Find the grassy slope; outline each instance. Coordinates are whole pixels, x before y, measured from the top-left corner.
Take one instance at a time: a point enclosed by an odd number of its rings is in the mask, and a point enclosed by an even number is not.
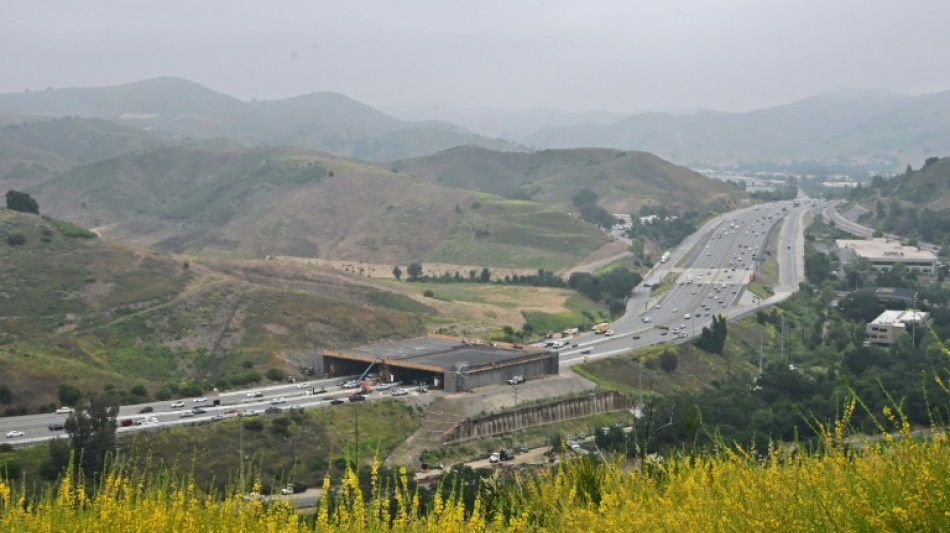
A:
[[[683,167],[676,166],[648,153],[602,149],[582,149],[548,150],[530,153],[516,152],[494,152],[470,146],[464,146],[429,156],[394,163],[396,168],[434,183],[475,190],[512,198],[526,198],[571,209],[571,197],[582,188],[589,188],[599,195],[600,204],[613,213],[637,213],[640,206],[649,203],[673,205],[685,210],[698,208],[705,203],[732,203],[746,197],[725,184],[702,176]]]
[[[464,264],[555,269],[574,262],[606,241],[597,229],[553,208],[434,185],[366,163],[293,148],[215,150],[167,146],[82,166],[34,190],[43,210],[90,227],[104,226],[109,235],[171,250],[260,258],[269,255],[333,258],[395,263],[429,259]]]
[[[357,278],[342,281],[338,275],[310,271],[270,272],[269,265],[205,264],[94,239],[69,238],[43,218],[0,210],[0,252],[7,260],[0,262],[0,377],[13,392],[15,408],[37,409],[55,403],[58,383],[71,382],[84,391],[101,391],[108,382],[125,391],[137,382],[145,385],[152,394],[160,384],[193,380],[207,388],[215,382],[277,366],[296,373],[298,352],[372,341],[384,337],[414,335],[422,332],[421,305],[408,313],[399,295],[382,299],[378,294],[383,288],[364,284]],[[25,236],[26,244],[12,248],[5,240],[12,232]]]
[[[268,261],[198,260],[92,238],[69,237],[69,228],[54,220],[0,209],[0,320],[0,383],[12,389],[14,402],[0,408],[5,411],[48,409],[57,402],[57,386],[68,382],[87,392],[101,391],[108,384],[126,401],[133,385],[143,384],[152,396],[162,386],[195,383],[203,388],[231,386],[274,367],[295,375],[311,363],[312,351],[372,342],[382,338],[404,337],[438,329],[487,335],[504,325],[519,328],[526,320],[537,325],[566,317],[574,323],[603,309],[562,289],[467,284],[434,284],[437,298],[423,298],[424,284],[379,280],[298,264]],[[12,247],[6,241],[11,234],[23,234],[26,244]]]

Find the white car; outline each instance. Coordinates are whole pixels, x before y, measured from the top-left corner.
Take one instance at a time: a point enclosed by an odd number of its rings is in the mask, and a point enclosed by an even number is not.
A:
[[[185,407],[185,402],[183,401],[177,401],[170,404],[171,409],[172,408],[181,408]]]
[[[408,390],[403,388],[399,389],[396,389],[391,392],[392,397],[393,396],[401,396],[408,395]]]
[[[262,397],[263,393],[259,391],[253,391],[246,393],[246,397],[249,398],[253,398]]]
[[[611,336],[614,334],[614,330],[610,329],[604,332],[605,336]]]
[[[273,404],[281,404],[286,403],[286,398],[282,396],[272,399],[271,402]]]
[[[492,463],[496,463],[500,462],[500,454],[496,452],[490,454],[489,458],[489,462]]]
[[[26,434],[22,431],[14,430],[6,433],[6,438],[24,437],[25,435]]]
[[[64,406],[57,409],[55,413],[62,414],[70,414],[74,412],[74,408],[66,406]]]
[[[302,382],[304,383],[300,383],[296,384],[297,389],[310,388],[310,382]]]
[[[208,401],[207,397],[198,397],[191,400],[195,403],[207,402]]]

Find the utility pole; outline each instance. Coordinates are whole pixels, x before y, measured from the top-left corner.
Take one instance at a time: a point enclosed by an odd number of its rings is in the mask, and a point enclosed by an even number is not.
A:
[[[785,320],[783,315],[781,321],[780,342],[781,358],[785,359]]]
[[[514,418],[515,426],[514,431],[516,447],[518,444],[518,430],[520,425],[519,422],[518,399],[518,387],[516,383],[511,385],[514,397]]]
[[[243,414],[238,414],[239,422],[239,470],[241,490],[242,494],[246,491],[244,472],[244,457],[243,434]]]
[[[759,371],[760,377],[763,373],[763,361],[764,357],[763,344],[763,332],[760,327],[760,354],[759,367]]]
[[[919,315],[916,308],[916,301],[917,293],[915,290],[913,300],[913,305],[914,319],[912,325],[912,344],[916,347],[916,327]]]
[[[358,469],[359,459],[359,405],[356,405],[354,410],[355,422],[355,447],[356,447],[354,460]]]

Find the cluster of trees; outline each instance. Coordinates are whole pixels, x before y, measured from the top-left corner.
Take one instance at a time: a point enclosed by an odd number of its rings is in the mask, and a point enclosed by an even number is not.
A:
[[[862,345],[866,322],[884,308],[870,292],[858,291],[842,299],[838,307],[830,307],[821,292],[806,284],[801,291],[781,305],[757,314],[762,333],[745,333],[751,338],[729,340],[729,351],[758,367],[760,352],[759,338],[765,339],[762,348],[766,363],[760,376],[737,376],[698,393],[683,393],[657,398],[653,417],[671,424],[652,438],[654,445],[675,446],[689,445],[714,446],[720,442],[754,444],[759,451],[766,451],[770,440],[816,439],[817,422],[830,428],[846,402],[856,394],[863,403],[850,419],[854,430],[874,433],[893,426],[882,414],[885,406],[902,413],[912,425],[928,426],[934,421],[950,421],[950,397],[934,378],[936,373],[944,374],[948,366],[941,339],[950,336],[950,309],[946,298],[921,304],[935,317],[933,327],[900,334],[894,346],[883,348]],[[714,353],[716,346],[708,346],[725,333],[725,321],[716,316],[713,326],[696,343]],[[625,441],[618,432],[616,449],[629,445],[629,433]],[[703,426],[697,430],[697,419]]]
[[[524,275],[507,275],[501,279],[494,279],[495,283],[515,284],[542,287],[565,287],[575,290],[593,301],[606,303],[614,316],[622,314],[625,310],[626,300],[630,293],[642,280],[641,275],[624,267],[618,267],[601,274],[574,272],[567,281],[550,271],[539,269],[536,274]],[[457,271],[453,274],[445,273],[439,276],[428,276],[424,274],[423,265],[419,262],[413,262],[406,268],[407,282],[464,282],[489,283],[493,281],[491,271],[485,266],[481,271],[471,270],[466,277]],[[402,278],[403,272],[398,265],[393,268],[393,276],[398,280]]]
[[[671,248],[696,231],[697,226],[702,220],[704,216],[698,212],[692,210],[682,213],[676,208],[670,208],[664,205],[655,206],[651,205],[645,205],[641,208],[639,216],[632,216],[633,223],[628,232],[628,237],[636,241],[648,239],[656,243],[662,248],[666,249]],[[640,224],[639,217],[656,216],[652,223]]]
[[[465,275],[457,271],[453,273],[445,272],[438,276],[425,275],[422,263],[414,262],[407,266],[405,273],[409,282],[431,282],[444,283],[461,282],[488,283],[492,282],[493,275],[488,267],[483,267],[480,271],[472,269]],[[497,283],[513,284],[544,287],[563,287],[568,286],[564,280],[550,271],[539,269],[536,274],[513,275],[509,274],[494,280]],[[398,280],[402,279],[403,271],[399,266],[395,266],[392,271],[394,277]]]
[[[582,272],[572,273],[567,282],[567,286],[596,302],[605,302],[614,316],[621,314],[625,311],[626,300],[630,293],[643,279],[640,275],[623,267],[618,267],[599,275]]]
[[[598,197],[596,193],[587,188],[583,188],[571,197],[574,206],[578,211],[582,219],[592,224],[609,229],[616,223],[616,218],[601,207],[597,205]]]
[[[39,210],[38,203],[29,194],[12,190],[8,190],[6,194],[6,207],[9,209],[26,213],[39,214]]]
[[[708,327],[703,327],[700,335],[695,341],[697,346],[705,351],[722,355],[724,349],[728,333],[726,318],[721,315],[715,315],[712,319],[712,324]]]

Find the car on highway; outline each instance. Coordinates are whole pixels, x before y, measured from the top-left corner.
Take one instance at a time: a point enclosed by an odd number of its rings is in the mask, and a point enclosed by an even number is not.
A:
[[[345,403],[344,400],[337,398],[333,399],[330,402],[331,405],[337,405]]]
[[[25,433],[22,431],[17,430],[13,430],[6,433],[6,438],[10,438],[25,437]]]
[[[62,422],[52,422],[54,423],[50,423],[48,427],[50,431],[63,431],[65,428],[65,424]]]
[[[271,401],[272,404],[281,404],[286,403],[286,398],[282,396],[281,397],[273,398]]]
[[[201,396],[203,397],[197,397],[192,399],[193,404],[194,403],[198,403],[207,402],[209,398]]]
[[[246,393],[245,397],[250,398],[258,398],[263,396],[263,393],[259,391],[253,391]]]
[[[634,340],[637,340],[641,338],[641,335],[639,334],[634,334],[633,337]]]
[[[191,410],[191,412],[196,415],[208,413],[207,412],[207,410],[203,408],[199,407],[196,407]]]
[[[357,402],[364,401],[366,397],[361,394],[354,394],[348,397],[350,402]]]
[[[341,386],[343,388],[356,388],[360,385],[359,384],[356,380],[345,381]]]
[[[264,410],[266,414],[278,414],[282,412],[282,408],[275,406],[271,406]]]
[[[500,454],[496,452],[490,454],[489,458],[489,462],[492,463],[496,463],[500,462]]]
[[[513,385],[519,384],[524,382],[525,380],[523,376],[521,375],[516,375],[511,378],[507,380],[508,384]]]
[[[281,489],[281,494],[286,495],[297,494],[305,492],[307,488],[306,485],[299,483],[288,483],[285,487]]]
[[[57,414],[70,414],[74,412],[74,408],[66,406],[65,406],[58,408],[56,411]]]
[[[611,336],[614,334],[614,330],[612,329],[608,329],[605,333],[604,332],[605,336]]]
[[[146,406],[139,410],[138,413],[142,414],[146,413],[150,413],[154,411],[154,408],[151,406]]]
[[[209,419],[212,421],[220,421],[225,419],[226,417],[225,415],[221,414],[216,414]]]
[[[194,415],[196,414],[191,411],[181,411],[183,412],[179,413],[179,418],[188,418],[196,416]]]
[[[392,397],[393,396],[403,396],[408,395],[408,390],[404,388],[399,388],[401,389],[396,389],[391,392]]]
[[[304,382],[302,383],[295,384],[298,389],[309,388],[310,386],[310,382]]]
[[[177,401],[170,404],[171,409],[172,408],[181,408],[185,407],[185,402],[183,401]]]

